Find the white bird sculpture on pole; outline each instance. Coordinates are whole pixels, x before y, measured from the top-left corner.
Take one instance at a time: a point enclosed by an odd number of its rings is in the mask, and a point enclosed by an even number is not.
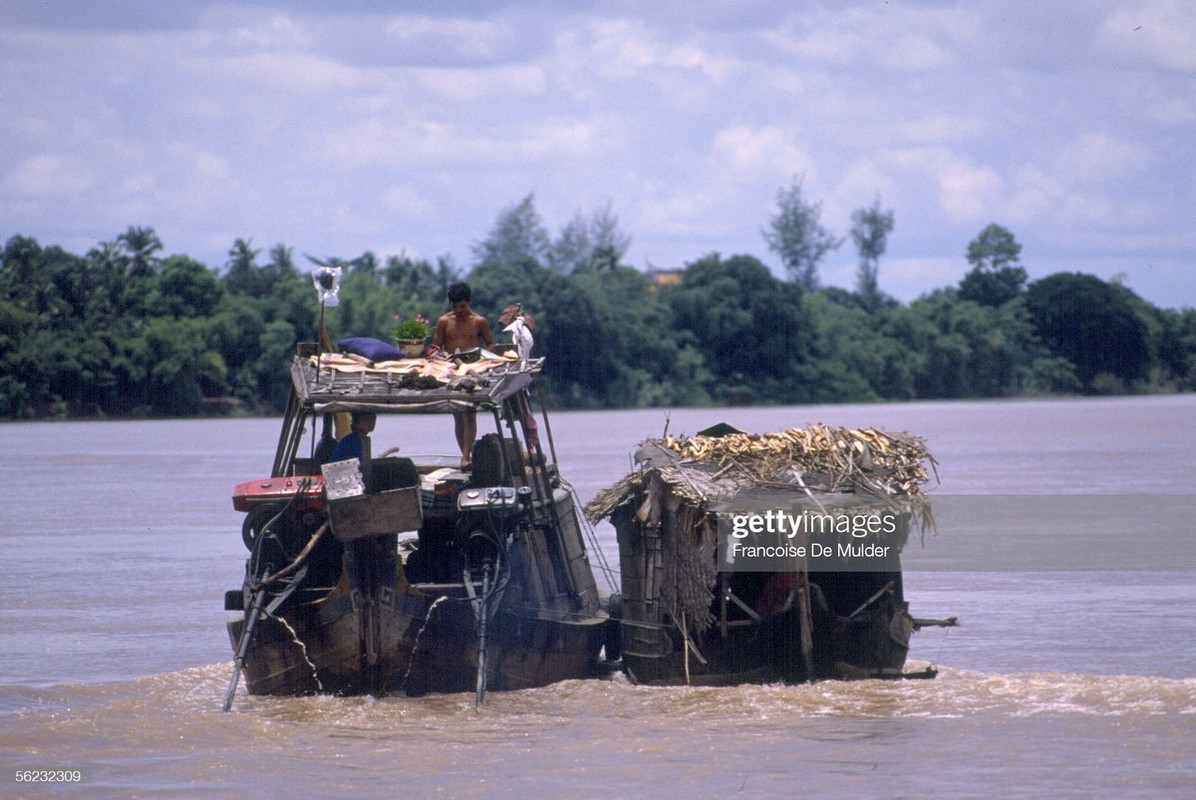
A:
[[[526,369],[534,341],[533,335],[525,321],[521,304],[515,310],[513,321],[504,327],[504,331],[512,334],[514,344],[520,359],[520,370]]]

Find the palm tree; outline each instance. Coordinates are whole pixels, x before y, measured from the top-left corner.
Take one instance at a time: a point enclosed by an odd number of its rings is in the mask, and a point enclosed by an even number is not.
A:
[[[224,282],[227,292],[255,295],[262,289],[258,268],[255,262],[256,258],[260,251],[252,248],[250,240],[238,238],[230,250]]]
[[[127,231],[117,237],[117,241],[127,258],[126,277],[134,281],[153,275],[161,261],[154,254],[163,249],[163,244],[152,228],[130,226]]]

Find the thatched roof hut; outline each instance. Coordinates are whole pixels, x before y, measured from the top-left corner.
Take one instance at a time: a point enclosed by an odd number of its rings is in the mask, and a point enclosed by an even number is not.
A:
[[[736,594],[717,554],[719,515],[776,507],[806,509],[831,517],[891,511],[903,521],[890,538],[895,556],[878,571],[899,576],[900,564],[896,557],[911,528],[933,530],[933,514],[922,488],[930,479],[936,464],[921,438],[902,432],[841,428],[819,425],[754,435],[721,424],[692,436],[658,438],[642,442],[635,455],[639,468],[598,494],[584,509],[591,522],[610,517],[618,535],[623,585],[625,652],[660,658],[673,651],[678,630],[688,647],[717,623],[724,639],[728,636],[728,598],[741,606],[763,604],[763,579]],[[866,579],[841,580],[826,592],[814,586],[821,602],[831,593],[829,613],[850,613],[838,609],[866,598],[875,590]]]

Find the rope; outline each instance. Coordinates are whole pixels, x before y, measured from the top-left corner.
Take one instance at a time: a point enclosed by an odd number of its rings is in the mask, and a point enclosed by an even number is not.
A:
[[[580,502],[577,492],[569,482],[562,478],[559,482],[569,490],[573,503],[575,514],[586,535],[588,545],[595,552],[599,568],[611,593],[617,592],[619,587],[616,578],[617,572],[611,568],[598,540],[596,532],[586,516]]]
[[[277,580],[285,577],[295,571],[308,556],[329,525],[326,520],[312,536],[309,541],[291,564],[257,583],[250,588],[256,592],[263,589]]]
[[[689,650],[690,640],[686,626],[685,613],[681,612],[680,626],[683,639],[684,659],[684,670],[686,686],[691,684],[690,665],[689,656],[690,654]]]
[[[934,660],[937,665],[941,660],[941,653],[944,648],[946,640],[950,633],[950,627],[944,627],[944,633],[941,639],[938,651]]]

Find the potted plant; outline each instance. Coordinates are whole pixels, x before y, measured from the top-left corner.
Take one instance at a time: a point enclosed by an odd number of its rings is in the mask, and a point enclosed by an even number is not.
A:
[[[402,320],[397,324],[393,334],[397,346],[409,356],[416,357],[422,355],[425,342],[431,327],[428,319],[420,313],[413,318]]]

